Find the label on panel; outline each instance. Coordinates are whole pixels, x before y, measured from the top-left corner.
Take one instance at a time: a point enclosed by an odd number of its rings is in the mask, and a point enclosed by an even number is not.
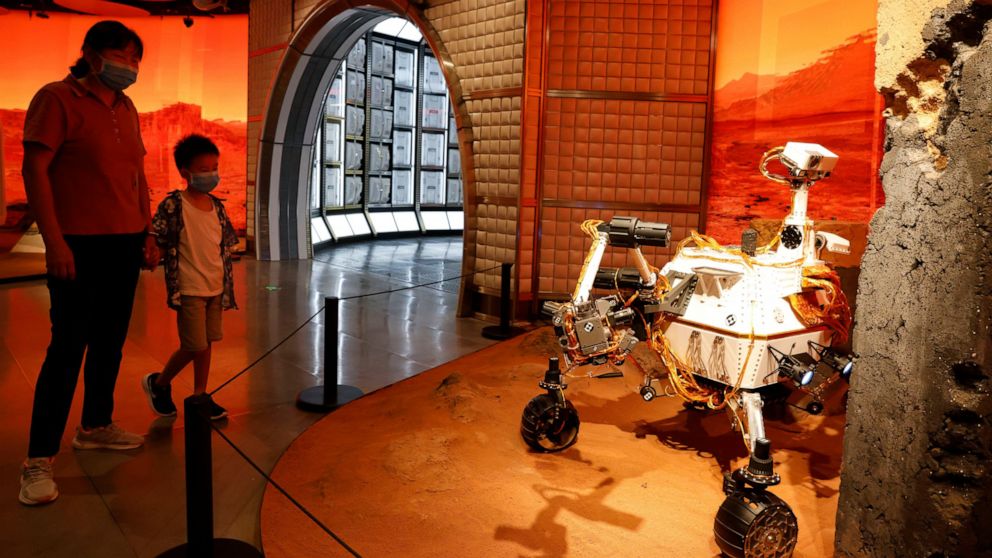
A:
[[[385,45],[376,41],[372,41],[372,65],[371,69],[373,73],[384,74],[383,61],[384,63],[384,56],[383,52]]]
[[[347,66],[354,69],[363,70],[365,66],[366,52],[366,46],[365,39],[363,38],[357,41],[355,45],[349,53],[347,59]]]
[[[384,46],[382,54],[382,66],[383,68],[382,73],[387,74],[391,74],[393,69],[394,63],[394,47],[391,45],[382,45]]]
[[[444,173],[437,171],[423,171],[421,174],[421,204],[438,205],[444,203]]]
[[[347,176],[345,182],[345,205],[356,205],[361,202],[362,190],[362,178],[358,176]]]
[[[452,205],[462,205],[462,181],[458,178],[449,178],[447,181],[447,204]]]
[[[374,144],[370,146],[371,152],[371,161],[370,170],[373,172],[384,172],[389,170],[390,166],[390,146],[385,144]]]
[[[397,90],[394,93],[394,114],[395,124],[401,126],[413,126],[415,122],[414,96],[412,92]]]
[[[415,58],[413,53],[405,50],[397,50],[395,54],[395,68],[394,72],[396,85],[408,87],[413,87],[414,83],[414,64]]]
[[[365,75],[358,72],[349,70],[347,73],[347,81],[346,96],[347,100],[353,102],[364,103],[366,86]]]
[[[340,168],[336,167],[325,167],[324,172],[324,202],[327,207],[341,207],[343,200],[342,183],[341,178],[342,174]]]
[[[409,205],[413,203],[413,199],[412,194],[413,190],[412,171],[408,170],[394,170],[392,174],[392,180],[393,194],[392,199],[394,205]]]
[[[364,134],[365,118],[364,110],[362,108],[351,106],[346,106],[346,134],[352,136],[361,136]]]
[[[384,137],[384,122],[383,111],[379,109],[372,109],[371,113],[370,132],[370,137],[377,139]]]
[[[346,168],[350,170],[357,170],[362,168],[363,152],[363,147],[361,143],[348,141],[350,142],[346,142],[346,149],[345,158]]]
[[[448,149],[448,175],[459,175],[461,171],[460,153],[458,149]]]
[[[422,125],[427,128],[444,129],[447,118],[446,98],[441,95],[423,95],[423,117]]]
[[[325,112],[326,116],[335,117],[344,117],[344,101],[345,97],[344,84],[344,80],[340,77],[336,77],[333,81],[328,93],[325,106]]]
[[[444,77],[438,62],[433,56],[424,56],[424,91],[430,93],[445,94],[445,86]]]
[[[422,138],[423,143],[422,150],[422,157],[421,164],[425,166],[430,166],[439,167],[444,165],[444,154],[447,148],[444,134],[428,133],[423,133]]]
[[[391,187],[389,178],[383,177],[370,177],[369,203],[378,205],[387,204],[390,202]]]
[[[383,78],[374,75],[371,79],[371,84],[370,97],[372,106],[377,107],[383,106],[383,101],[382,97],[383,91]]]
[[[331,122],[325,122],[324,131],[324,163],[341,163],[341,122],[333,121]]]
[[[393,157],[395,165],[406,166],[412,165],[412,131],[396,130],[393,133]]]

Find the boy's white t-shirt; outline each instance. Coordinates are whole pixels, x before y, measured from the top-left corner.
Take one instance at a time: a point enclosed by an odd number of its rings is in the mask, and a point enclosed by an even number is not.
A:
[[[222,234],[220,222],[214,207],[206,211],[197,208],[188,198],[185,192],[181,192],[183,201],[180,205],[182,213],[183,227],[180,233],[178,271],[178,286],[180,294],[190,296],[215,296],[223,293],[223,262],[220,249]]]

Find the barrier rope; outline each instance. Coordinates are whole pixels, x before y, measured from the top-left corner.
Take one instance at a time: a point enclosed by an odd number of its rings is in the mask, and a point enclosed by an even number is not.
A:
[[[282,486],[273,479],[226,435],[221,429],[211,422],[210,426],[221,438],[271,485],[285,497],[328,535],[332,538],[353,556],[361,558],[361,555],[328,527],[318,518],[304,506],[287,492]]]
[[[225,381],[216,388],[209,392],[210,397],[250,370],[291,338],[325,310],[323,304],[317,311],[285,337],[244,368]],[[414,289],[438,284],[498,269],[502,264],[464,274],[426,283],[402,287],[395,289],[362,294],[339,298],[340,301],[351,300]]]

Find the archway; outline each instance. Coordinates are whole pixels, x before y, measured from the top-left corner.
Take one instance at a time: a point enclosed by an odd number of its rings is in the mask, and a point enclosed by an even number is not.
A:
[[[256,224],[255,247],[257,258],[265,260],[309,258],[311,248],[306,236],[309,224],[308,198],[311,161],[324,95],[353,43],[367,31],[383,20],[399,15],[408,19],[418,27],[441,64],[446,80],[459,134],[465,197],[470,190],[473,180],[471,135],[468,116],[455,68],[438,35],[419,9],[405,1],[377,0],[357,8],[343,0],[329,2],[317,8],[292,37],[279,68],[267,102],[259,145],[256,179]],[[467,252],[462,269],[470,269],[474,259]]]

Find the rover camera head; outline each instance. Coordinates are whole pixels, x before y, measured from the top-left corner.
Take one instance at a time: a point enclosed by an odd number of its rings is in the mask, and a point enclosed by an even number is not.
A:
[[[761,174],[771,180],[794,188],[807,187],[819,180],[828,177],[836,164],[838,156],[827,149],[817,144],[796,142],[789,142],[783,147],[777,147],[765,153],[759,166]],[[777,159],[789,172],[784,176],[768,171],[768,163]]]
[[[809,346],[818,356],[820,361],[834,370],[839,373],[845,378],[849,377],[853,369],[854,363],[859,357],[858,353],[845,354],[831,347],[827,347],[814,342],[810,341]]]
[[[815,374],[817,363],[808,353],[801,353],[792,355],[783,353],[773,347],[769,347],[769,351],[775,360],[777,365],[776,371],[779,377],[789,379],[797,387],[805,387],[811,383]]]
[[[795,176],[821,174],[825,177],[832,171],[839,157],[827,149],[817,144],[794,142],[788,142],[781,153],[781,161],[790,171]]]

